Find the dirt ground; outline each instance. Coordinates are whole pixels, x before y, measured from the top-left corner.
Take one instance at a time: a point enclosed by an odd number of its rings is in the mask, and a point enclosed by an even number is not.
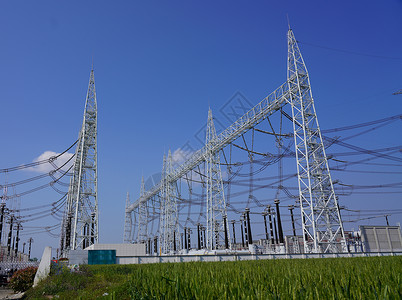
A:
[[[0,287],[0,299],[21,299],[23,295],[22,293],[15,294],[12,290],[4,287]]]

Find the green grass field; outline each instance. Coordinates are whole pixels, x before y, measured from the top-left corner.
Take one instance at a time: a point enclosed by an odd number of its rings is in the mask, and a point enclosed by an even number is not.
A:
[[[34,289],[29,290],[26,295],[28,299],[49,299],[48,295],[57,295],[58,299],[217,299],[402,299],[402,256],[396,257],[300,259],[225,262],[201,262],[165,264],[129,265],[110,265],[82,266],[79,273],[72,273],[65,271],[58,275],[53,275],[42,282]]]

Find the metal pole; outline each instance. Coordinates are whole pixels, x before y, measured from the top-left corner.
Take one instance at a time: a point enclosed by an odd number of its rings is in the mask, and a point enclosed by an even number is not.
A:
[[[275,199],[274,202],[276,206],[277,215],[278,229],[279,241],[280,243],[284,243],[284,239],[281,220],[280,214],[279,203],[280,203],[279,199]]]
[[[158,246],[157,242],[158,238],[156,235],[154,238],[154,253],[156,253],[157,255],[158,251]]]
[[[197,232],[198,244],[198,248],[196,249],[200,250],[201,249],[201,245],[200,232],[200,226],[201,226],[199,222],[197,225]]]
[[[1,245],[2,240],[3,226],[4,217],[5,209],[5,203],[3,203],[1,204],[0,221],[0,247]]]
[[[7,247],[8,251],[8,255],[10,255],[11,246],[12,236],[13,219],[13,216],[11,216],[10,219],[10,227],[8,237]]]
[[[218,249],[219,243],[219,236],[218,225],[219,224],[215,223],[215,249]]]
[[[293,232],[293,236],[296,237],[296,231],[295,227],[294,218],[293,211],[294,207],[293,205],[289,205],[289,208],[288,208],[290,212],[291,216],[292,226]]]
[[[92,221],[91,226],[91,244],[95,244],[95,213],[92,213],[91,218]]]
[[[227,218],[225,215],[223,218],[224,226],[225,242],[225,249],[228,249],[229,247],[228,235],[227,226],[226,220]]]
[[[14,251],[15,247],[14,249],[15,243],[15,235],[12,240],[11,255],[10,255],[13,259],[14,257]]]
[[[85,249],[86,247],[86,243],[87,239],[86,241],[87,231],[87,224],[85,224],[83,228],[83,232],[84,236],[82,243],[82,249]]]
[[[184,243],[185,246],[186,251],[188,248],[187,233],[187,227],[184,227],[184,242],[185,244]]]
[[[65,246],[66,248],[70,248],[71,246],[71,233],[72,217],[72,213],[69,213],[67,222],[66,235],[66,242]]]
[[[30,259],[31,251],[31,247],[33,240],[31,237],[28,241],[29,242],[29,246],[28,259]]]
[[[253,244],[252,236],[251,227],[250,216],[250,212],[249,208],[246,208],[247,221],[248,225],[248,242],[249,244]]]
[[[279,241],[278,238],[277,225],[275,215],[274,213],[273,216],[274,229],[275,233],[275,241],[277,245]]]
[[[174,231],[173,234],[173,249],[175,253],[176,251],[176,231]]]
[[[235,220],[231,220],[232,225],[233,229],[233,245],[237,244],[236,243],[235,228]]]
[[[16,241],[15,248],[15,255],[16,257],[18,253],[19,243],[19,237],[20,225],[18,222],[17,227]]]
[[[243,215],[244,223],[245,240],[245,241],[247,248],[249,244],[248,233],[247,218],[247,217],[244,213]]]
[[[203,246],[205,249],[206,245],[206,227],[203,227]]]
[[[273,229],[272,218],[271,207],[269,204],[267,207],[267,210],[269,218],[270,230],[271,240],[271,244],[274,244],[274,234]]]
[[[307,232],[304,232],[304,238],[306,244],[308,240],[308,236]],[[305,215],[303,214],[302,216],[303,224],[306,224],[305,219]]]
[[[189,227],[187,232],[188,234],[188,250],[192,249],[191,248],[191,231]]]
[[[151,256],[152,252],[152,238],[148,238],[149,246],[149,253]]]
[[[266,238],[267,242],[269,240],[269,236],[267,226],[267,222],[266,217],[267,213],[265,211],[263,214],[264,222],[265,230]]]
[[[385,215],[387,226],[389,226],[388,216],[390,215]]]
[[[244,231],[243,222],[243,218],[240,218],[241,231],[242,243],[242,247],[245,247],[244,236]]]

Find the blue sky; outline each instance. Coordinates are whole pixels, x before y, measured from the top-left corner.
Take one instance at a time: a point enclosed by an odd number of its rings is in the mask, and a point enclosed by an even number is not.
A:
[[[327,3],[319,1],[254,1],[250,3],[243,1],[81,1],[58,2],[54,1],[1,1],[0,6],[0,88],[2,141],[0,149],[0,169],[30,162],[46,151],[61,152],[74,142],[80,129],[92,58],[94,62],[98,105],[99,200],[100,204],[101,242],[121,242],[123,233],[125,195],[128,190],[134,199],[139,193],[141,175],[147,177],[161,170],[163,153],[169,149],[176,150],[193,137],[206,121],[208,107],[217,112],[236,92],[240,92],[254,105],[286,80],[286,50],[287,13],[308,68],[320,126],[326,129],[378,119],[402,113],[402,95],[392,96],[393,92],[402,88],[402,1],[339,1]],[[364,139],[360,141],[365,148],[400,145],[401,138],[400,127],[383,133],[378,139]],[[21,199],[21,206],[55,201],[59,195],[49,193],[46,199],[33,194]],[[46,242],[56,247],[59,241],[41,234],[37,239],[35,256],[39,256]],[[27,171],[11,177],[34,176]],[[389,205],[394,207],[399,204],[401,193],[396,200]],[[371,198],[370,206],[377,208],[378,202]],[[392,219],[393,223],[401,221],[400,215]],[[358,199],[363,206],[368,204],[364,199]],[[402,176],[396,175],[394,182],[399,181]],[[0,182],[4,183],[4,176],[0,173]]]

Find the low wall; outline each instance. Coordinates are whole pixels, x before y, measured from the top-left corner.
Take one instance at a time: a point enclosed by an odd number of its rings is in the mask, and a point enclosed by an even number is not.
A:
[[[391,256],[402,256],[402,252],[358,252],[354,253],[338,253],[316,254],[233,254],[211,255],[189,255],[167,256],[138,256],[116,257],[116,264],[137,264],[160,263],[164,263],[168,262],[172,263],[179,262],[206,261],[204,262],[223,261],[240,261],[249,260],[284,259],[298,259],[321,258],[359,257]]]

